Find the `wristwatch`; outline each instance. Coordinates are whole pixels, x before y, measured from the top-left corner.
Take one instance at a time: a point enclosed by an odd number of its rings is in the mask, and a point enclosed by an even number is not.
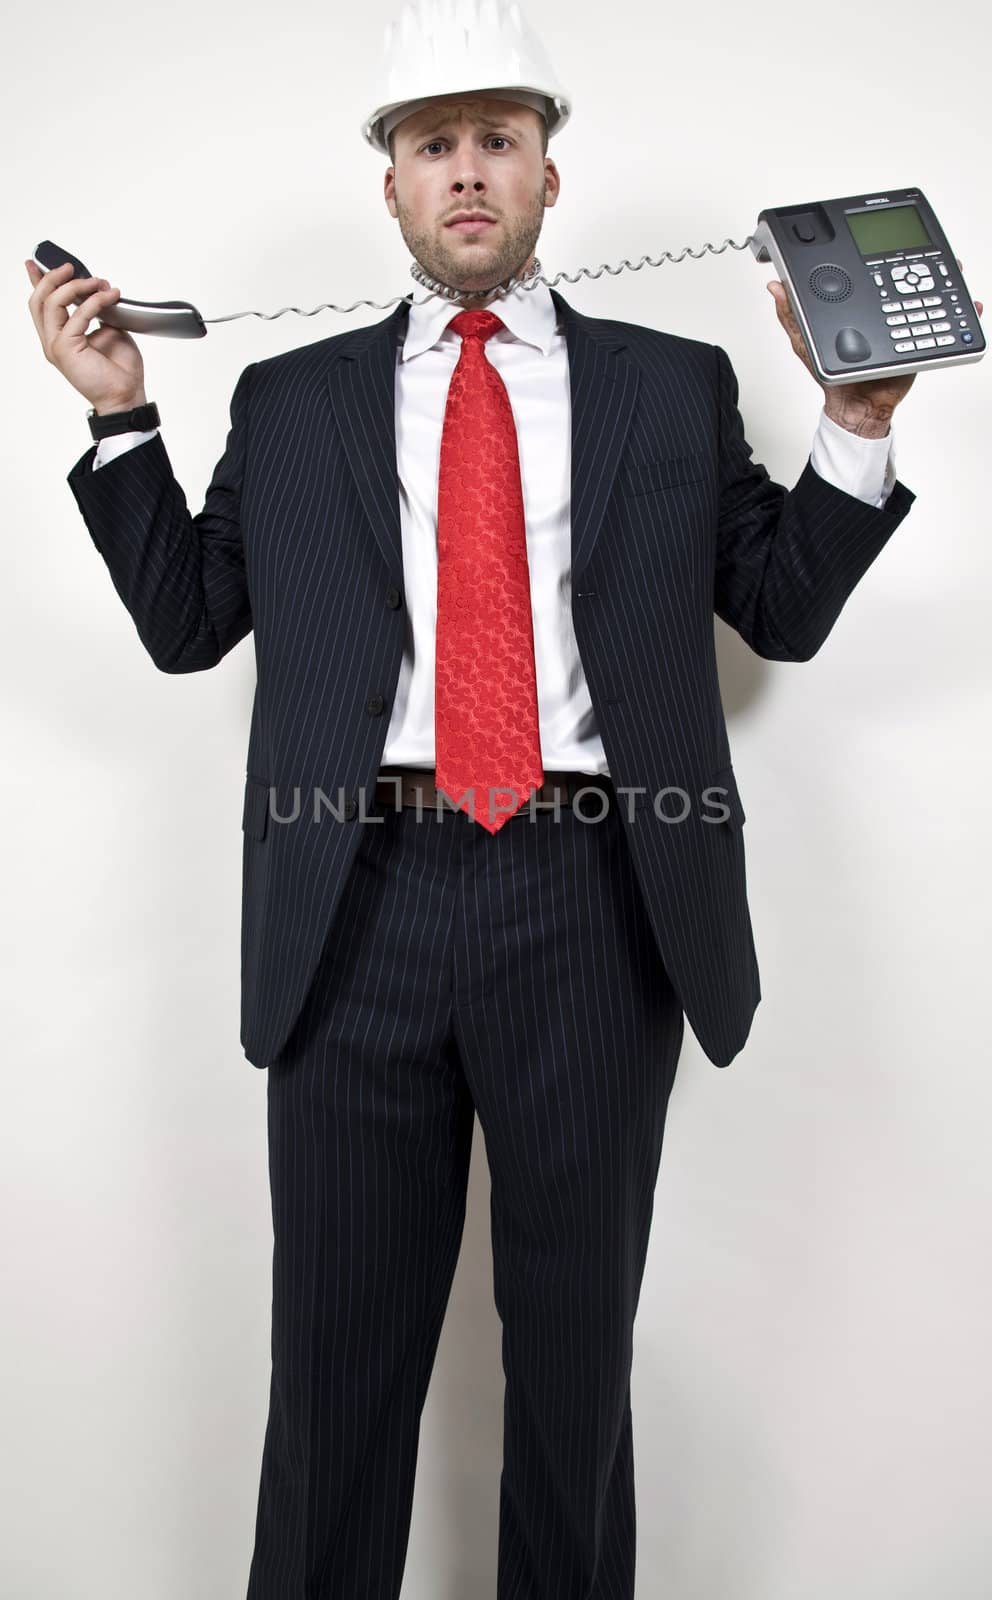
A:
[[[90,408],[86,413],[91,435],[95,440],[130,431],[147,431],[161,425],[157,405],[151,401],[128,410],[98,415],[95,408]]]

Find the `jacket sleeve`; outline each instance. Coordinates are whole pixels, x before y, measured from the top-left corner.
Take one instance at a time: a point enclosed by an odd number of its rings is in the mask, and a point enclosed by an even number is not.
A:
[[[89,532],[152,660],[165,673],[186,673],[214,667],[253,627],[241,530],[241,496],[244,479],[253,363],[242,371],[230,400],[230,425],[224,453],[214,470],[202,511],[191,516],[160,433],[93,470],[95,445],[74,465],[67,479]]]
[[[883,507],[872,506],[826,481],[814,470],[810,458],[792,491],[774,482],[763,465],[753,461],[738,407],[739,383],[724,349],[714,346],[717,369],[719,453],[719,509],[713,610],[740,634],[757,655],[773,660],[806,661],[822,646],[849,596],[912,505],[916,495],[897,479]]]

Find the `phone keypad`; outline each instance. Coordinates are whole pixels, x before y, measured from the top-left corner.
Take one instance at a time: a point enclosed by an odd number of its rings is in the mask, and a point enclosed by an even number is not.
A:
[[[973,336],[946,266],[942,261],[922,260],[873,262],[872,276],[881,297],[881,308],[893,345],[894,352],[907,353],[917,350],[973,343]],[[887,268],[889,282],[883,274]]]
[[[949,270],[938,249],[909,256],[899,254],[889,258],[879,257],[865,262],[881,300],[881,311],[891,339],[893,352],[901,354],[959,345],[965,347],[974,344],[975,335],[970,326],[968,310],[960,302]]]

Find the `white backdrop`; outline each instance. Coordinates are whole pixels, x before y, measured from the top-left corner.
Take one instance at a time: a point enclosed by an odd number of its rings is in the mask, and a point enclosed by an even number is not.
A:
[[[45,360],[29,315],[25,256],[50,236],[136,298],[189,298],[204,315],[407,293],[409,257],[381,196],[386,162],[361,141],[387,7],[111,4],[85,11],[58,0],[5,24],[4,430],[5,582],[1,585],[5,850],[0,1526],[0,1595],[11,1600],[239,1600],[247,1583],[268,1385],[271,1240],[263,1074],[246,1062],[238,1040],[240,808],[255,662],[250,638],[211,673],[163,676],[146,656],[64,480],[89,443],[84,401]],[[989,1593],[990,1251],[989,896],[990,542],[987,477],[992,361],[920,377],[894,419],[899,474],[919,498],[809,664],[765,663],[717,620],[722,687],[745,808],[750,898],[764,994],[744,1053],[718,1072],[688,1032],[673,1093],[634,1347],[639,1600],[985,1600]],[[575,101],[572,122],[549,145],[563,181],[537,250],[549,272],[748,235],[761,207],[917,183],[934,203],[977,298],[992,301],[988,104],[976,67],[992,41],[985,16],[943,22],[919,0],[894,13],[840,0],[826,27],[783,3],[674,8],[534,0],[528,9]],[[484,1145],[477,1128],[464,1242],[424,1419],[404,1600],[475,1600],[494,1595],[502,1396]],[[792,486],[805,463],[823,396],[790,348],[764,284],[775,269],[734,251],[558,288],[580,309],[722,344],[737,370],[749,443],[777,481]],[[247,363],[387,315],[363,310],[219,325],[196,344],[145,338],[146,387],[192,511],[223,448],[234,381]]]

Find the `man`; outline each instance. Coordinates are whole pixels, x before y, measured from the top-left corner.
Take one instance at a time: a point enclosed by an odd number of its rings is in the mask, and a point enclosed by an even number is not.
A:
[[[530,276],[543,217],[561,189],[546,143],[568,114],[546,62],[526,71],[527,34],[502,56],[479,20],[478,56],[429,93],[411,87],[372,119],[370,141],[389,154],[384,199],[433,294],[376,323],[249,365],[235,387],[227,445],[198,516],[190,517],[159,431],[125,428],[82,456],[67,481],[148,652],[164,672],[212,668],[252,629],[258,670],[244,794],[243,1041],[250,1061],[266,1068],[274,1236],[272,1374],[249,1600],[380,1600],[400,1594],[422,1411],[461,1237],[474,1114],[481,1118],[491,1176],[495,1300],[502,1320],[506,1396],[499,1520],[498,1600],[627,1600],[634,1594],[635,1524],[630,1382],[632,1337],[667,1109],[687,1014],[708,1057],[722,1067],[743,1047],[760,991],[746,898],[741,806],[720,700],[711,620],[714,610],[769,660],[809,659],[915,498],[895,477],[889,419],[913,378],[830,389],[806,468],[792,491],[774,483],[746,445],[731,362],[718,346],[579,313],[544,285],[499,296],[495,287]],[[128,334],[85,326],[116,293],[103,279],[70,318],[77,282],[29,267],[32,311],[47,354],[105,418],[146,403],[140,355]],[[771,284],[779,317],[801,359],[807,357],[780,284]],[[520,31],[519,7],[496,7],[487,26]],[[404,49],[430,33],[414,14]]]

